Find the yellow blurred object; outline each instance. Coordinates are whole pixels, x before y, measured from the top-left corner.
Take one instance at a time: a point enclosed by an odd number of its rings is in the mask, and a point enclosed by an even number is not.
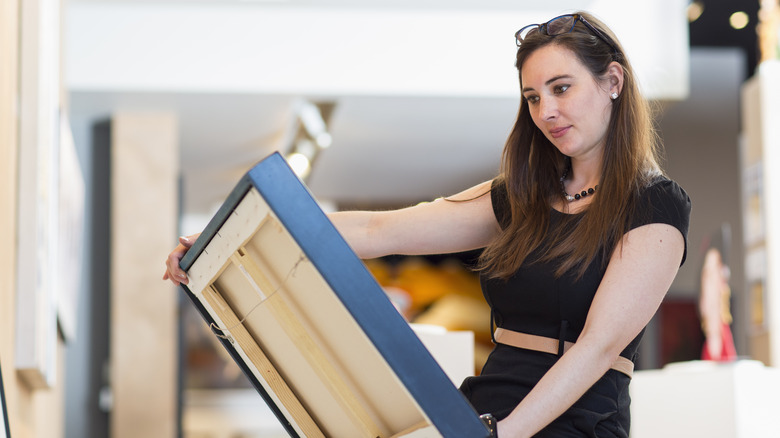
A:
[[[366,266],[375,278],[378,283],[382,286],[388,286],[391,284],[393,276],[391,268],[387,262],[381,259],[369,259],[364,261]]]
[[[460,260],[452,258],[435,265],[423,257],[405,257],[395,265],[382,259],[366,260],[366,265],[405,317],[417,324],[424,324],[440,326],[450,331],[470,331],[474,333],[475,347],[475,373],[479,374],[481,368],[493,347],[490,323],[490,309],[483,296],[478,275],[466,268]],[[408,305],[399,306],[399,297],[405,292],[408,296]]]
[[[780,2],[777,0],[760,0],[761,5],[758,14],[759,22],[757,26],[759,53],[759,63],[780,58]]]
[[[449,294],[440,298],[414,320],[415,323],[441,326],[451,331],[466,330],[475,332],[475,340],[481,342],[490,341],[490,309],[484,299],[460,294]]]
[[[439,298],[451,291],[449,283],[441,271],[422,257],[408,257],[398,264],[397,270],[397,274],[391,285],[407,291],[412,299],[411,308],[412,312],[420,311],[432,303]]]
[[[478,298],[483,301],[483,297],[479,277],[476,273],[465,268],[462,263],[454,259],[450,259],[440,264],[440,269],[442,273],[447,279],[451,292],[454,292]]]

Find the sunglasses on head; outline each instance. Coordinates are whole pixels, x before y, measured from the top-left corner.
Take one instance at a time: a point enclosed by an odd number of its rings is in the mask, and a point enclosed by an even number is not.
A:
[[[544,23],[527,25],[515,33],[517,47],[520,47],[526,37],[534,33],[538,32],[544,35],[553,36],[564,34],[571,32],[578,21],[580,22],[594,34],[608,45],[617,53],[616,47],[608,40],[604,34],[592,25],[580,14],[566,14],[554,18]]]

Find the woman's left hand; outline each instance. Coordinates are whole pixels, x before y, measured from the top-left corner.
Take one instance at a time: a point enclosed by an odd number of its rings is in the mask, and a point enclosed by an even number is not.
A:
[[[166,270],[162,278],[164,280],[169,280],[177,286],[188,283],[188,279],[186,273],[179,266],[181,260],[200,234],[199,233],[188,236],[179,238],[179,244],[168,256],[165,263],[166,265]]]

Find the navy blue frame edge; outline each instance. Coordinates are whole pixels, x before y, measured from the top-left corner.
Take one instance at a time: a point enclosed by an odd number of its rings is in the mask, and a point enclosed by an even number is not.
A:
[[[396,310],[374,278],[319,207],[312,195],[279,153],[274,153],[257,164],[242,178],[179,265],[186,271],[191,267],[195,260],[249,190],[254,186],[337,296],[444,438],[458,438],[462,437],[489,438],[490,433],[473,408],[452,383],[402,317]],[[287,420],[229,342],[220,338],[221,343],[239,365],[291,436],[299,437]],[[208,324],[214,322],[198,300],[184,284],[184,289]]]

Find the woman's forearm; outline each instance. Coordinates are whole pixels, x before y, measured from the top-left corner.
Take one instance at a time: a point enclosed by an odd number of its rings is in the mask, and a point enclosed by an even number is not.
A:
[[[365,259],[379,257],[387,255],[377,251],[377,244],[376,239],[371,238],[372,217],[377,213],[362,211],[346,211],[344,212],[337,212],[328,214],[328,217],[353,250],[360,258]]]
[[[508,417],[499,423],[499,436],[503,438],[519,438],[530,437],[537,433],[572,406],[590,387],[608,371],[615,357],[591,346],[575,344],[545,375],[525,398]]]
[[[397,210],[372,212],[366,211],[351,211],[332,213],[328,216],[353,250],[363,259],[372,258],[393,254],[416,255],[449,253],[470,250],[482,247],[488,244],[498,231],[498,225],[493,212],[490,196],[486,196],[487,182],[459,194],[467,201],[455,202],[440,199]]]

